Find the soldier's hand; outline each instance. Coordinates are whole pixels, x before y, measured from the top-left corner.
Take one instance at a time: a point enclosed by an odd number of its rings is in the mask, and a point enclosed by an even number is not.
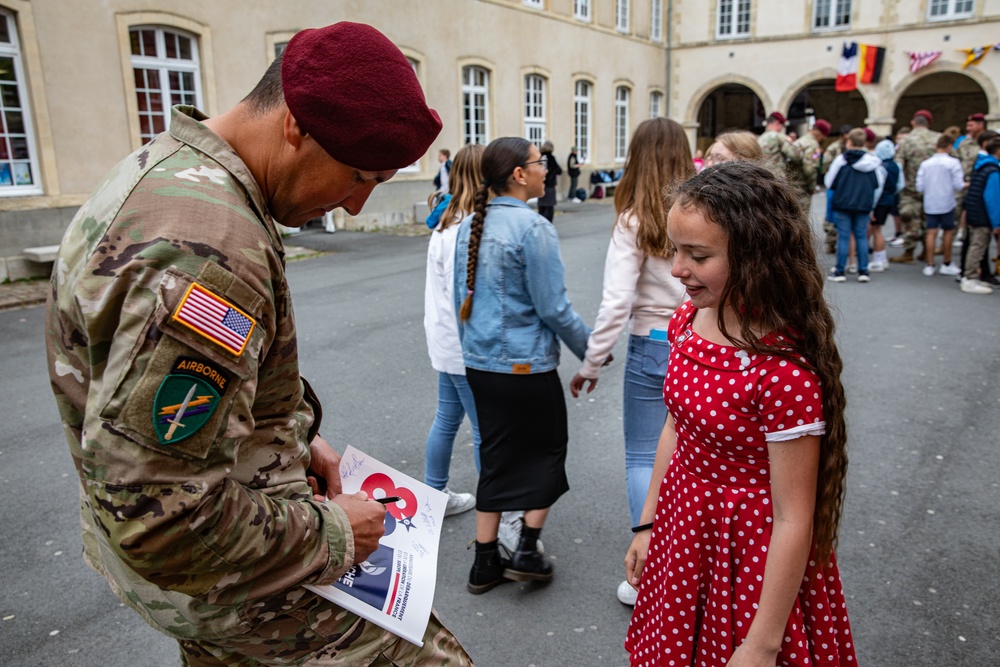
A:
[[[341,478],[339,469],[340,461],[340,455],[321,436],[316,435],[310,444],[311,461],[309,466],[307,480],[312,488],[315,500],[321,501],[334,497],[342,492]]]
[[[339,494],[331,500],[337,504],[345,511],[351,524],[354,538],[355,553],[354,562],[360,563],[367,559],[378,547],[379,539],[384,535],[385,506],[373,500],[369,500],[368,496],[364,491],[353,494]]]

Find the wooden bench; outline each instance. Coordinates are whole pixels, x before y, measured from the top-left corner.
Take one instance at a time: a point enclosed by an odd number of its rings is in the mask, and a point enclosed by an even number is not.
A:
[[[23,249],[22,254],[29,260],[33,262],[42,263],[54,262],[58,255],[59,245],[50,245],[48,246],[43,246],[27,248]]]

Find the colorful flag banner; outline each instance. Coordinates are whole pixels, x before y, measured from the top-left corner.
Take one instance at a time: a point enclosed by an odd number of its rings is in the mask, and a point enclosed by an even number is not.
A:
[[[988,45],[966,49],[959,49],[957,50],[966,54],[966,59],[962,66],[963,70],[964,69],[971,65],[977,65],[995,45]]]
[[[885,48],[877,46],[862,44],[859,50],[859,58],[858,79],[860,83],[871,84],[875,84],[879,83],[883,67],[885,52]]]
[[[943,51],[905,51],[903,52],[910,57],[909,70],[911,73],[915,73],[921,69],[929,65],[942,55]]]
[[[858,54],[858,45],[854,42],[849,43],[844,42],[842,52],[837,69],[837,75],[835,83],[835,90],[839,92],[848,92],[857,88],[857,76],[859,59]]]

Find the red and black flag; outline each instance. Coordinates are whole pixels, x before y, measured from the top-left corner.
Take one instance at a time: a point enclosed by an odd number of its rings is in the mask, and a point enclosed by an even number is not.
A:
[[[860,44],[859,49],[858,82],[868,84],[875,84],[879,83],[883,67],[885,55],[885,48],[866,44]]]

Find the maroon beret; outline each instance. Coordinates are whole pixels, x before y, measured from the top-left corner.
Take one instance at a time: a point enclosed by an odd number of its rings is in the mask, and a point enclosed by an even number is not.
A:
[[[875,141],[876,137],[876,133],[871,129],[865,126],[864,131],[866,139],[866,142],[871,142]]]
[[[781,113],[777,111],[773,111],[768,117],[768,123],[772,120],[779,122],[783,125],[787,123],[785,116]]]
[[[831,129],[831,124],[827,121],[823,119],[817,119],[814,124],[814,128],[820,132],[825,136],[829,136]]]
[[[930,111],[923,109],[914,112],[914,118],[918,116],[922,116],[926,118],[929,124],[933,122],[933,115]]]
[[[967,116],[967,121],[985,122],[985,115],[982,113],[975,113]]]
[[[388,38],[371,26],[348,22],[340,22],[323,28],[302,30],[291,39],[284,52],[281,70],[283,93],[288,108],[300,126],[338,162],[366,171],[392,170],[409,166],[423,155],[440,132],[442,124],[438,114],[427,106],[425,97],[409,61]]]

